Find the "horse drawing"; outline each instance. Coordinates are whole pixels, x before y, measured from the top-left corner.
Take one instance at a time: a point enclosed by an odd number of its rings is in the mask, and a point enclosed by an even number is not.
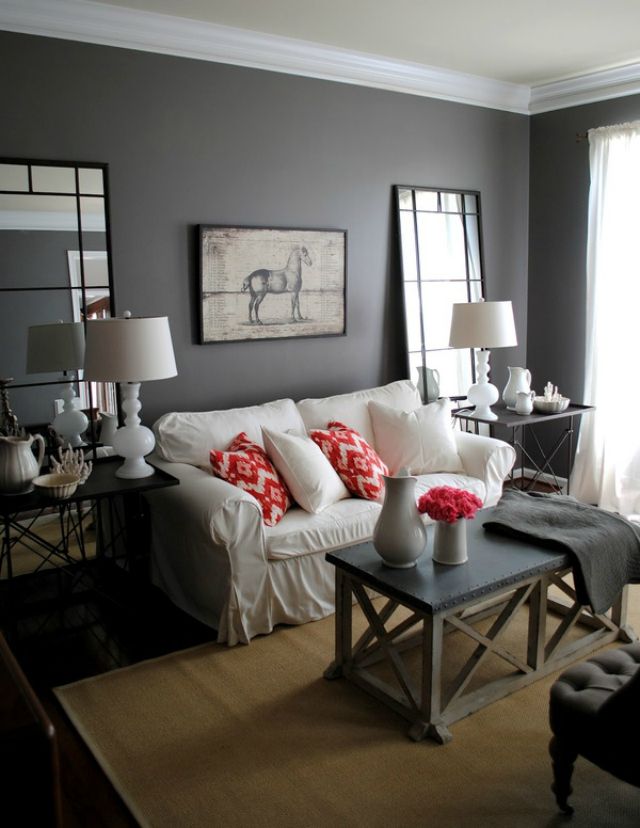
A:
[[[259,269],[254,271],[245,278],[241,288],[242,292],[250,291],[249,312],[249,323],[263,324],[259,317],[259,308],[266,295],[270,293],[276,294],[291,293],[291,322],[302,321],[299,300],[299,296],[302,285],[302,262],[310,267],[313,263],[305,246],[297,246],[292,249],[285,267],[280,270]]]

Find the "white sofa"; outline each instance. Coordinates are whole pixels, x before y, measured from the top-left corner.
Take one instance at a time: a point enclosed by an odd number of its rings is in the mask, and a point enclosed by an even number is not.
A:
[[[237,434],[244,430],[252,440],[264,446],[260,427],[281,431],[323,428],[333,419],[354,428],[378,451],[368,403],[372,400],[406,413],[421,408],[420,395],[411,381],[399,381],[382,387],[319,399],[281,400],[250,407],[210,412],[165,414],[154,424],[157,446],[152,461],[180,479],[180,485],[150,494],[153,580],[177,606],[218,631],[218,641],[233,645],[270,632],[279,623],[298,624],[324,617],[334,611],[334,572],[324,553],[371,538],[381,503],[351,497],[337,501],[316,515],[294,506],[276,526],[264,526],[258,502],[250,494],[210,474],[209,453],[212,448],[224,450]],[[506,442],[456,430],[452,442],[461,462],[461,471],[419,475],[416,490],[417,496],[435,485],[453,485],[477,493],[486,507],[495,504],[501,496],[503,482],[514,464],[515,452]]]

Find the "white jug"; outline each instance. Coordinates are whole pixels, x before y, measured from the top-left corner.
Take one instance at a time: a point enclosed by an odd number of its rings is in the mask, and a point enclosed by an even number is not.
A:
[[[102,444],[106,446],[112,446],[115,435],[118,428],[118,419],[117,415],[104,412],[100,412],[101,420],[99,439]]]
[[[515,410],[518,391],[528,393],[530,392],[531,374],[528,369],[520,367],[508,367],[509,379],[503,391],[502,397],[505,404],[508,409]]]
[[[535,391],[527,392],[521,391],[516,394],[517,398],[515,408],[516,413],[523,415],[528,415],[532,413],[533,409],[533,400],[535,396]]]
[[[0,494],[19,494],[29,492],[32,487],[32,480],[39,475],[45,452],[45,443],[43,437],[39,434],[23,437],[9,436],[11,437],[0,436]],[[37,460],[34,455],[31,447],[35,441],[39,446]]]
[[[438,369],[432,369],[426,366],[417,366],[418,376],[418,381],[417,386],[424,405],[437,400],[440,394],[440,377]]]

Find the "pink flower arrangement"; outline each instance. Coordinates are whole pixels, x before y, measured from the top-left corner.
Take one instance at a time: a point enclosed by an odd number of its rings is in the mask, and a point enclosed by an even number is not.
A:
[[[418,501],[418,510],[422,513],[426,513],[434,520],[453,523],[460,518],[469,519],[474,518],[477,511],[483,505],[481,499],[469,491],[448,486],[438,486],[432,488],[420,497]]]

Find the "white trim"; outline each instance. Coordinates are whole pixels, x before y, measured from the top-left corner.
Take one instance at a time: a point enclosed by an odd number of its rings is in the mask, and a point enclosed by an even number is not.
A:
[[[531,90],[531,98],[529,108],[531,114],[550,111],[640,93],[640,63],[634,63],[620,67],[601,70],[567,79],[533,86]]]
[[[537,470],[525,466],[523,470],[524,479],[532,480],[537,474],[537,479],[542,482],[555,486],[557,481],[560,486],[562,491],[566,493],[567,482],[567,478],[559,475],[555,476],[549,473],[544,472],[538,474]],[[520,466],[514,468],[514,479],[522,479],[519,477],[515,477],[516,473],[520,472]]]
[[[0,29],[51,37],[173,55],[372,87],[526,114],[528,110],[529,87],[434,67],[335,48],[314,43],[156,13],[145,12],[83,0],[0,0]]]
[[[0,0],[0,29],[30,34],[217,62],[388,90],[524,114],[534,114],[633,94],[640,93],[640,63],[586,73],[572,78],[534,85],[516,84],[426,65],[382,57],[299,40],[168,15],[130,9],[87,0]]]

